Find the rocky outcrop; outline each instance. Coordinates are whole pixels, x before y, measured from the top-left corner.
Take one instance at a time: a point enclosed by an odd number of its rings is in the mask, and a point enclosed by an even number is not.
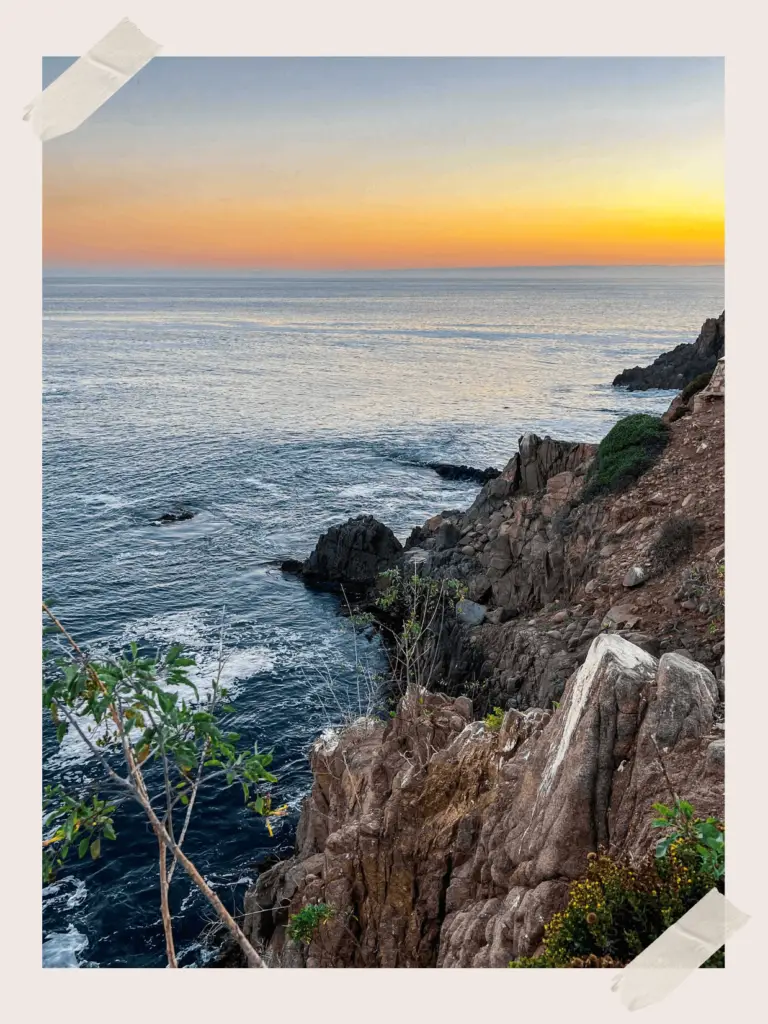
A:
[[[694,413],[701,411],[708,403],[713,402],[716,404],[724,400],[725,396],[725,358],[721,357],[718,361],[707,385],[693,396],[693,409]]]
[[[475,720],[470,700],[414,689],[405,694],[392,721],[359,720],[340,733],[322,736],[311,752],[314,786],[302,810],[295,857],[266,871],[247,895],[245,927],[273,967],[504,967],[511,958],[536,952],[546,920],[565,903],[569,882],[584,873],[588,854],[600,846],[638,860],[649,848],[653,802],[670,799],[665,778],[703,814],[721,814],[723,794],[722,734],[715,721],[719,690],[709,670],[676,653],[658,659],[623,637],[602,634],[593,641],[583,664],[571,676],[559,709],[508,710],[496,732]],[[308,946],[298,945],[285,934],[289,917],[313,901],[330,904],[335,911]]]
[[[461,579],[467,594],[450,613],[418,634],[428,653],[421,686],[408,685],[392,719],[362,718],[339,732],[328,731],[312,748],[313,788],[302,809],[295,856],[264,871],[247,895],[245,928],[273,967],[504,967],[511,958],[538,952],[545,922],[565,903],[570,882],[584,873],[588,854],[600,847],[638,862],[651,848],[652,803],[670,800],[670,788],[692,802],[700,814],[723,815],[723,595],[724,361],[719,361],[707,388],[682,398],[669,422],[669,442],[654,465],[623,492],[582,499],[595,447],[526,435],[500,476],[486,482],[468,512],[444,511],[413,531],[403,551],[389,545],[381,561],[436,580]],[[317,901],[331,905],[333,913],[306,947],[288,938],[289,917]],[[346,545],[332,539],[328,564],[347,564]],[[495,706],[504,711],[499,729],[481,720]]]
[[[501,471],[493,467],[488,467],[483,470],[465,465],[459,465],[435,462],[430,462],[425,465],[443,478],[450,480],[476,482],[482,484],[501,475]]]
[[[310,580],[318,582],[346,584],[356,587],[364,587],[373,583],[378,575],[391,567],[402,550],[402,546],[392,531],[372,516],[366,515],[349,519],[346,523],[332,527],[321,536],[314,550],[303,565],[303,575]]]
[[[409,569],[437,579],[457,578],[466,582],[468,598],[486,609],[481,626],[447,622],[431,662],[434,684],[451,695],[468,694],[482,715],[494,706],[523,708],[559,701],[569,674],[583,660],[594,637],[605,630],[642,635],[658,651],[684,650],[721,676],[723,651],[722,592],[716,575],[723,542],[724,427],[722,394],[724,373],[713,376],[711,399],[689,399],[686,414],[670,424],[668,445],[656,463],[627,491],[583,502],[579,498],[596,448],[527,435],[500,478],[485,485],[467,513],[442,513],[413,532],[403,556]]]
[[[699,375],[714,370],[718,360],[724,356],[725,334],[725,316],[724,311],[719,317],[706,320],[696,341],[679,345],[671,351],[661,355],[650,365],[644,368],[638,366],[625,370],[614,378],[613,386],[625,387],[629,390],[668,389],[681,389]]]
[[[166,525],[190,520],[196,515],[193,511],[186,509],[180,509],[173,511],[164,513],[153,521],[152,525]]]

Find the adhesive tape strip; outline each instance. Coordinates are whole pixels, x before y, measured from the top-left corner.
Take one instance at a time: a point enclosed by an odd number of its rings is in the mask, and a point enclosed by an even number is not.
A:
[[[713,888],[693,907],[625,967],[611,988],[617,991],[624,1005],[630,1010],[636,1010],[660,1001],[679,985],[690,973],[698,968],[738,930],[749,920],[748,916],[730,904],[720,892]]]
[[[144,35],[127,17],[121,21],[84,55],[65,71],[30,103],[25,109],[23,117],[31,123],[33,129],[43,142],[76,129],[80,125],[152,59],[162,46]]]

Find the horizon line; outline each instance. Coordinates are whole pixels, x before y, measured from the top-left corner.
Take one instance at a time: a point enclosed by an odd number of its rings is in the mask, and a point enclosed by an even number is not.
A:
[[[668,268],[724,268],[725,261],[674,263],[651,262],[647,263],[578,263],[556,264],[502,264],[455,266],[405,266],[357,268],[353,267],[320,268],[276,267],[238,267],[202,266],[198,267],[180,266],[122,266],[104,267],[76,265],[72,266],[59,265],[43,266],[42,270],[43,276],[174,276],[235,276],[268,275],[276,276],[291,275],[367,274],[462,272],[521,270]]]

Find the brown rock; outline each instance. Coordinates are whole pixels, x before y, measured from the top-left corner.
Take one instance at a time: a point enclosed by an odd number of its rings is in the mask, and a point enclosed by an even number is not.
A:
[[[499,730],[491,733],[480,721],[465,725],[467,707],[440,694],[413,690],[401,701],[396,718],[386,723],[362,720],[316,744],[312,751],[313,789],[302,811],[295,857],[264,872],[246,897],[245,932],[263,946],[269,966],[400,967],[505,967],[510,959],[536,950],[545,921],[565,903],[569,881],[583,875],[588,853],[605,844],[617,855],[643,856],[653,843],[652,803],[668,799],[667,784],[657,756],[658,744],[671,785],[703,814],[722,814],[723,745],[712,737],[717,685],[706,668],[673,654],[659,661],[617,635],[602,635],[593,642],[585,663],[570,677],[558,711],[507,711]],[[338,911],[308,948],[295,946],[286,936],[287,919],[307,903],[323,900]]]

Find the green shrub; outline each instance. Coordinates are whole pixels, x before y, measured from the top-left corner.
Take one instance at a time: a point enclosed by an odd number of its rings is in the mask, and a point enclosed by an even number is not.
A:
[[[711,379],[713,371],[709,371],[698,375],[683,388],[681,394],[682,399],[686,402],[697,393],[704,389],[709,383]]]
[[[584,497],[588,499],[600,493],[620,490],[630,485],[650,467],[664,448],[668,440],[668,429],[659,418],[644,414],[633,414],[617,422],[601,442],[588,476]]]
[[[505,713],[503,709],[499,707],[494,707],[492,711],[485,716],[484,721],[486,728],[491,731],[498,731],[501,727]]]
[[[509,966],[518,968],[571,967],[619,967],[628,963],[690,909],[714,886],[722,891],[724,870],[724,831],[722,823],[713,818],[697,819],[693,807],[685,801],[677,800],[671,808],[661,804],[653,805],[658,815],[653,824],[669,833],[657,843],[655,851],[638,868],[615,860],[604,853],[590,854],[586,876],[571,885],[567,906],[545,925],[542,953],[538,956],[523,957],[511,962]],[[724,966],[724,954],[719,949],[704,966]]]
[[[326,903],[306,904],[297,914],[291,916],[287,931],[290,938],[295,941],[308,945],[315,936],[320,926],[335,916],[335,908]]]

